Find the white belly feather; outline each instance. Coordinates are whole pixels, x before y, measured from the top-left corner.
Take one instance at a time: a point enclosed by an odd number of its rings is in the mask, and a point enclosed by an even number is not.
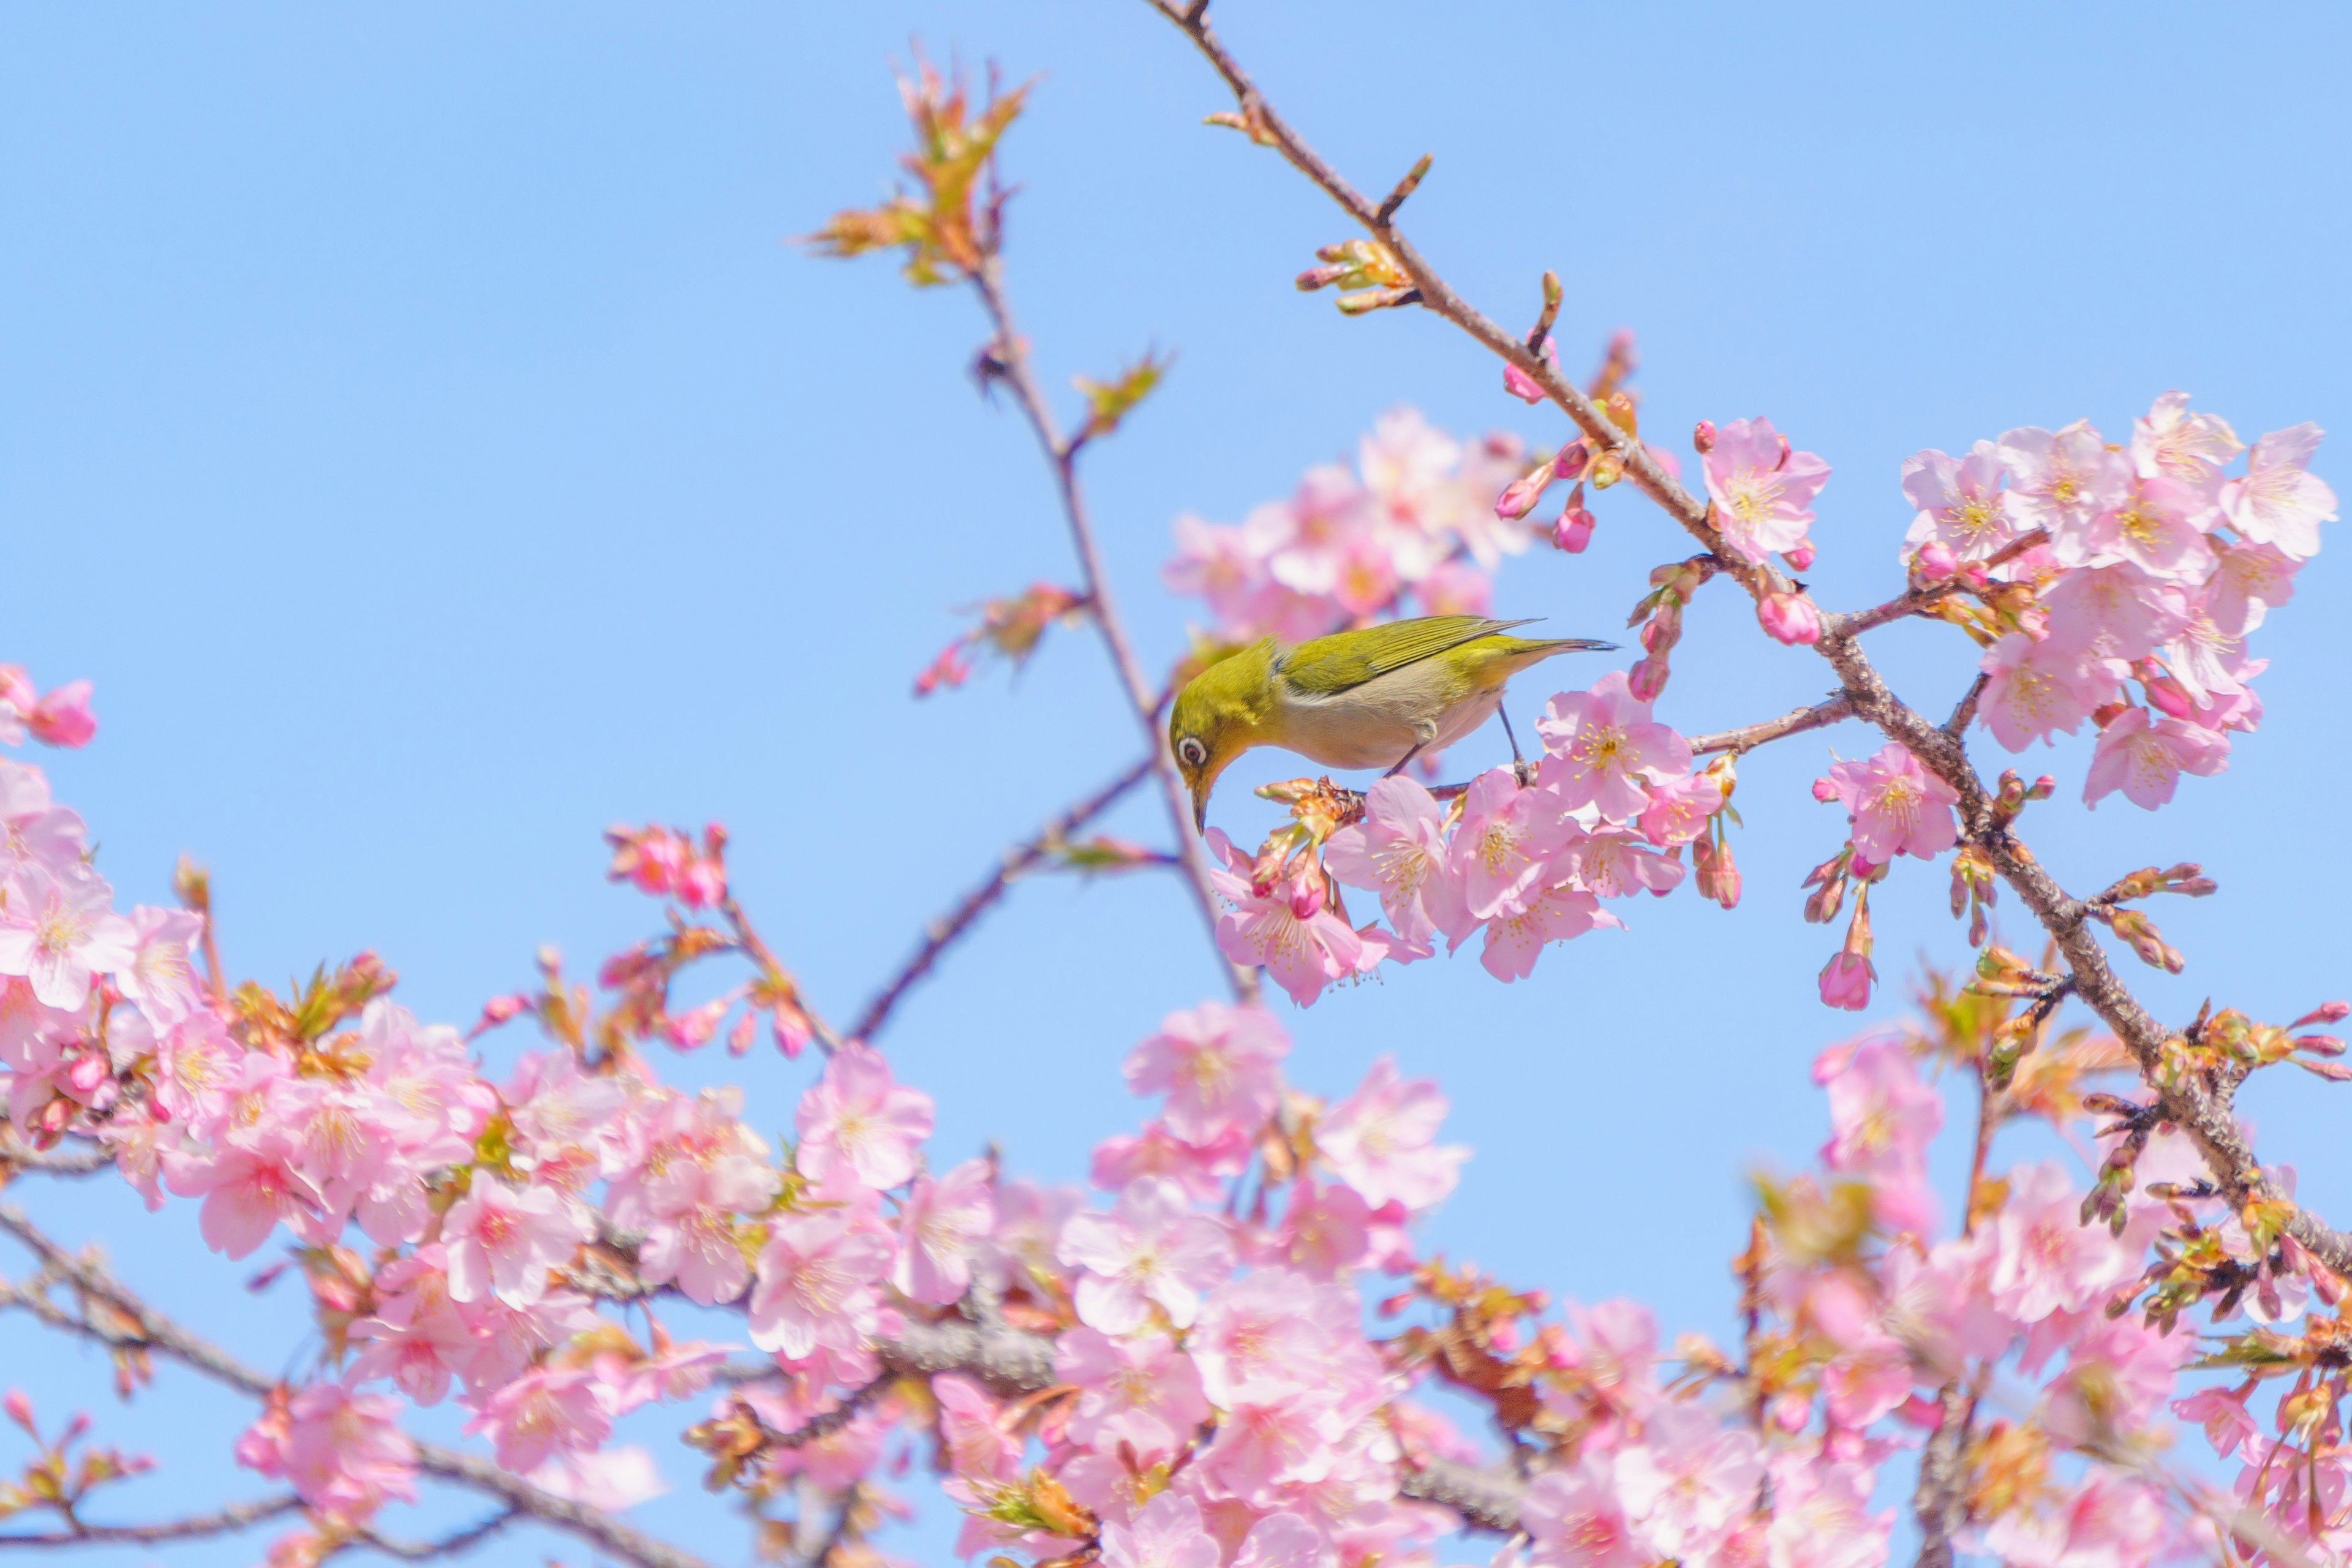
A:
[[[1475,731],[1494,712],[1501,696],[1500,687],[1463,698],[1450,710],[1443,709],[1443,684],[1448,678],[1437,659],[1417,661],[1331,697],[1312,697],[1276,682],[1286,747],[1326,766],[1345,769],[1391,768],[1424,738],[1427,751],[1442,749]],[[1424,728],[1433,722],[1433,735]]]

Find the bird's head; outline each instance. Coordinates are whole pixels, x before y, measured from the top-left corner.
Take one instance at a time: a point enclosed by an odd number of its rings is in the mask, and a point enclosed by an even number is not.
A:
[[[1261,742],[1272,710],[1275,642],[1269,637],[1234,652],[1200,672],[1178,693],[1171,709],[1169,731],[1171,752],[1193,803],[1196,830],[1205,831],[1205,809],[1216,779],[1238,754]]]

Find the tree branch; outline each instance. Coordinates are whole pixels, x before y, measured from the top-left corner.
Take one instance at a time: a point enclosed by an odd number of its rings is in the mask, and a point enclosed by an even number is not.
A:
[[[1229,963],[1214,947],[1213,932],[1221,910],[1187,797],[1160,730],[1155,692],[1144,676],[1113,598],[1076,471],[1077,444],[1064,437],[1040,386],[1010,309],[997,258],[991,256],[968,275],[994,328],[995,373],[1012,390],[1047,458],[1080,567],[1084,595],[1125,697],[1140,730],[1167,812],[1187,881],[1228,982],[1238,997],[1255,998],[1255,975]]]
[[[1841,695],[1806,708],[1798,709],[1780,718],[1728,731],[1689,737],[1689,749],[1695,755],[1718,752],[1740,753],[1769,742],[1790,735],[1836,724],[1854,715],[1852,701]]]
[[[2265,1175],[2224,1100],[2189,1075],[2170,1072],[2165,1060],[2175,1035],[2151,1016],[2116,974],[2084,919],[2084,911],[1992,813],[1990,798],[1957,733],[1946,733],[1894,696],[1855,640],[1863,632],[1910,614],[1959,584],[1948,583],[1914,591],[1855,615],[1824,614],[1816,651],[1832,663],[1855,714],[1908,750],[1959,794],[1962,826],[2060,947],[2080,994],[2130,1052],[2168,1120],[2189,1135],[2233,1208],[2256,1196],[2290,1205],[2286,1232],[2335,1271],[2352,1279],[2352,1237],[2335,1231],[2308,1208],[2297,1207]],[[1235,95],[1244,120],[1389,249],[1418,291],[1419,303],[1448,320],[1539,385],[1596,447],[1620,455],[1629,479],[1716,556],[1720,565],[1756,598],[1773,589],[1778,576],[1724,547],[1706,508],[1661,468],[1636,438],[1612,424],[1588,396],[1522,342],[1464,302],[1401,233],[1334,170],[1270,107],[1202,15],[1191,16],[1166,0],[1146,1],[1190,37]],[[2020,552],[2038,542],[2030,534],[2011,546]]]
[[[1154,771],[1153,760],[1147,756],[1093,795],[1048,822],[1035,837],[1006,852],[995,870],[973,888],[946,914],[929,923],[916,952],[863,1008],[850,1030],[851,1037],[870,1042],[877,1037],[905,994],[928,974],[944,951],[972,927],[1008,890],[1013,881],[1047,858],[1062,841],[1111,807]]]
[[[13,1206],[0,1203],[0,1227],[40,1258],[47,1272],[104,1303],[110,1314],[125,1320],[120,1329],[68,1313],[49,1300],[41,1287],[0,1283],[0,1310],[12,1306],[28,1310],[47,1324],[115,1348],[135,1346],[161,1352],[226,1385],[256,1397],[267,1397],[279,1384],[155,1312],[99,1267],[67,1253]],[[499,1497],[510,1509],[569,1532],[639,1568],[707,1568],[700,1559],[636,1531],[604,1511],[555,1495],[499,1468],[493,1461],[426,1442],[415,1442],[417,1469]]]
[[[263,1521],[301,1510],[300,1499],[290,1493],[227,1506],[215,1512],[142,1525],[109,1525],[76,1522],[74,1529],[35,1534],[0,1533],[0,1550],[89,1545],[131,1544],[152,1545],[205,1538],[238,1531]]]

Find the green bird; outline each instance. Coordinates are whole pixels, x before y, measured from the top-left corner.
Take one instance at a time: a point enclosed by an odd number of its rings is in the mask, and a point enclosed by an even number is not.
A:
[[[1243,752],[1260,745],[1277,745],[1330,768],[1385,767],[1392,775],[1422,751],[1450,745],[1498,711],[1507,681],[1522,669],[1563,652],[1614,650],[1616,644],[1583,638],[1534,639],[1504,635],[1528,621],[1500,621],[1472,616],[1439,616],[1371,626],[1281,647],[1269,636],[1202,670],[1177,696],[1171,714],[1169,744],[1194,805],[1196,829],[1204,831],[1207,802],[1217,777]]]

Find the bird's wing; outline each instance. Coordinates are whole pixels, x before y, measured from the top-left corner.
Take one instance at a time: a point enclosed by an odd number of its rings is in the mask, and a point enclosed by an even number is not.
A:
[[[1345,632],[1301,643],[1281,654],[1278,668],[1281,678],[1302,693],[1315,697],[1336,696],[1388,673],[1484,637],[1531,622],[1525,620],[1503,621],[1471,616],[1441,616],[1400,621]]]

